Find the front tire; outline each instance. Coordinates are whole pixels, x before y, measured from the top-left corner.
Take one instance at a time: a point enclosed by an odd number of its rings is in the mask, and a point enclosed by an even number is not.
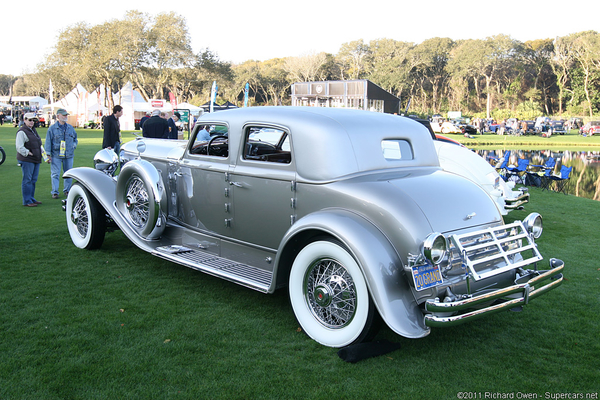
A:
[[[326,346],[338,348],[363,341],[375,333],[372,327],[376,312],[370,298],[367,286],[361,270],[353,256],[339,244],[326,240],[311,242],[299,252],[294,261],[290,272],[289,285],[290,301],[296,317],[302,328],[312,339]]]
[[[89,250],[100,248],[104,240],[106,225],[106,219],[104,209],[94,197],[84,188],[80,184],[76,183],[71,188],[67,197],[66,212],[68,231],[75,246],[80,248]]]

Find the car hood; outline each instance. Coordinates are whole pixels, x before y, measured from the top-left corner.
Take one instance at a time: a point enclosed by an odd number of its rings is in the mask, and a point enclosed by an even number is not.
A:
[[[160,159],[179,159],[183,154],[188,141],[184,140],[158,139],[141,137],[137,137],[136,140],[125,143],[121,148],[124,151],[134,156],[139,155],[138,145],[142,143],[145,145],[141,154],[141,158]]]

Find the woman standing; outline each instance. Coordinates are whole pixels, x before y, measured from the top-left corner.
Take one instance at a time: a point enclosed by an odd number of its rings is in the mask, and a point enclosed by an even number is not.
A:
[[[41,202],[37,201],[34,196],[35,192],[35,188],[39,172],[39,168],[42,160],[42,140],[34,128],[34,124],[37,119],[35,113],[26,113],[23,117],[24,123],[17,132],[16,137],[16,141],[17,159],[21,165],[23,178],[22,181],[22,187],[23,205],[27,207],[37,207]]]

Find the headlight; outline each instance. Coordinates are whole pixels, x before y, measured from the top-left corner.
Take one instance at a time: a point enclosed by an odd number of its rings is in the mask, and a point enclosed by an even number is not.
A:
[[[442,235],[438,233],[431,233],[425,238],[423,245],[423,249],[422,253],[425,258],[430,261],[434,264],[438,264],[444,259],[447,249],[447,242],[446,238]]]
[[[94,157],[94,163],[95,169],[99,170],[107,174],[112,176],[115,172],[118,166],[119,160],[117,155],[114,150],[105,148],[96,153]]]
[[[536,239],[540,237],[542,233],[543,229],[542,216],[538,213],[531,213],[522,221],[527,231]]]

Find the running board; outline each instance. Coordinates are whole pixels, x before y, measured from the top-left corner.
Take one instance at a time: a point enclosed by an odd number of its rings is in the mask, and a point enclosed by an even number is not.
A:
[[[272,280],[272,272],[261,269],[217,256],[212,253],[183,246],[174,245],[156,247],[152,254],[172,262],[221,278],[264,293],[267,293]]]

